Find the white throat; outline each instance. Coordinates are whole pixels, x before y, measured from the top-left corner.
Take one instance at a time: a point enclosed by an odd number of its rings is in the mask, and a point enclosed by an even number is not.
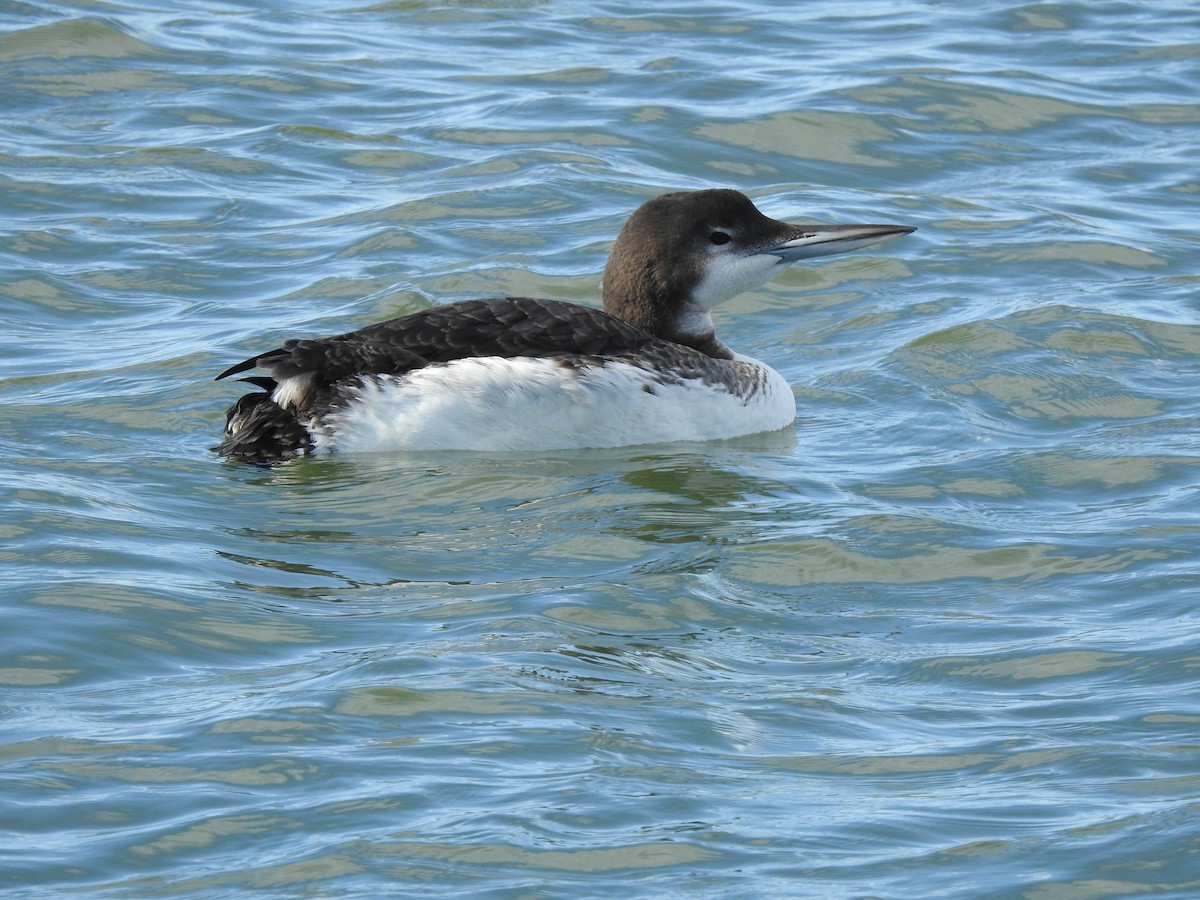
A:
[[[703,308],[694,302],[688,304],[680,314],[676,321],[676,333],[682,337],[695,339],[708,337],[715,333],[715,327],[711,316],[707,308]]]
[[[701,310],[708,311],[719,303],[745,292],[761,286],[778,273],[781,261],[778,256],[766,254],[743,255],[739,253],[718,251],[709,255],[703,276],[692,292],[691,298],[694,305]]]

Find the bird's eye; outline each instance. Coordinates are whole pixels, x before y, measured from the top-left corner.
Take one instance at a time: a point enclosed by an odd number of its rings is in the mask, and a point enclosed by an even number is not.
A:
[[[709,237],[710,242],[714,245],[723,245],[729,243],[732,238],[728,233],[718,230],[711,233]]]

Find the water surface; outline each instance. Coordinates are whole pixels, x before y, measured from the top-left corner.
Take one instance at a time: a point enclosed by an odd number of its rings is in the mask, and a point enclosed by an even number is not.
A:
[[[1200,894],[1200,616],[1197,241],[1200,15],[1193,3],[742,3],[147,4],[0,3],[0,341],[3,794],[2,897],[480,896],[1185,898]],[[210,379],[229,364],[287,337],[332,333],[463,296],[530,294],[594,303],[609,241],[636,204],[661,191],[722,185],[743,189],[778,218],[912,223],[912,238],[789,272],[717,313],[724,340],[777,366],[797,391],[796,428],[724,443],[549,454],[427,454],[306,460],[265,471],[224,463],[209,453],[237,387]]]

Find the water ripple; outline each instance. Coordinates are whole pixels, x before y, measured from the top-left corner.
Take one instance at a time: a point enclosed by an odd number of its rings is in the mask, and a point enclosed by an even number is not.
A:
[[[1197,364],[1195,12],[1188,3],[807,4],[631,4],[366,2],[281,9],[168,2],[0,7],[0,286],[8,325],[0,365],[3,536],[6,844],[1,895],[222,896],[249,891],[370,895],[424,891],[577,896],[614,890],[648,896],[822,896],[1001,893],[1021,897],[1194,894],[1197,577]],[[654,192],[719,184],[743,188],[779,217],[910,222],[921,229],[901,246],[799,269],[715,312],[728,342],[777,366],[795,387],[800,416],[794,430],[719,444],[548,455],[455,454],[302,461],[268,472],[221,464],[209,454],[232,393],[210,376],[267,341],[343,330],[431,304],[478,294],[542,294],[596,304],[606,248],[629,210]]]

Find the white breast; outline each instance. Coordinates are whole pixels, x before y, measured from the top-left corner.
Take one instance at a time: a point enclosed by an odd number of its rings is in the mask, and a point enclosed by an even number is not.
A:
[[[352,451],[464,449],[485,451],[565,449],[721,439],[783,428],[794,421],[796,403],[784,378],[765,365],[741,356],[731,365],[757,382],[757,389],[744,398],[697,380],[662,385],[653,373],[621,361],[574,371],[546,358],[468,358],[418,369],[403,376],[368,376],[345,405],[308,423],[319,451]]]

